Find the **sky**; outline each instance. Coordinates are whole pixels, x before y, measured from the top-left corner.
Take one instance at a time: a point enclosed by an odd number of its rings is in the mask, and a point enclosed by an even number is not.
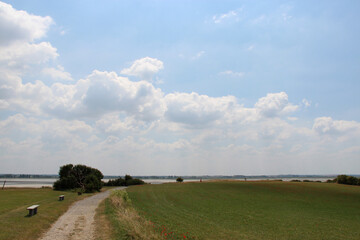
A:
[[[97,168],[106,175],[204,175],[360,174],[360,2],[356,0],[336,1],[213,1],[137,0],[78,1],[15,0],[0,2],[0,173],[54,174],[65,164],[83,164]]]

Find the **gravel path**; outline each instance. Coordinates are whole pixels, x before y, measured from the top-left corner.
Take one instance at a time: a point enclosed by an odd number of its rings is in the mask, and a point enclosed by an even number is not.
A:
[[[68,210],[68,211],[61,216],[43,236],[40,240],[85,240],[83,239],[90,240],[94,238],[94,219],[95,211],[98,206],[100,202],[109,196],[109,190],[84,199],[74,203]]]

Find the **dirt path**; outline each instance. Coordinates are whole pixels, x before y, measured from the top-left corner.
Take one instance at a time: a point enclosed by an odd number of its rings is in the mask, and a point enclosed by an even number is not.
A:
[[[68,211],[61,216],[43,236],[40,240],[85,240],[83,239],[89,240],[93,239],[94,233],[94,219],[95,211],[98,206],[100,202],[109,196],[109,190],[84,199],[74,203],[68,210]]]

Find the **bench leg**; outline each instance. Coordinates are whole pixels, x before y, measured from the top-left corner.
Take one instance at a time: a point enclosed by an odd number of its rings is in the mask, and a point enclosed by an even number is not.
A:
[[[33,209],[29,209],[29,216],[33,216],[33,215],[37,214],[37,208]]]

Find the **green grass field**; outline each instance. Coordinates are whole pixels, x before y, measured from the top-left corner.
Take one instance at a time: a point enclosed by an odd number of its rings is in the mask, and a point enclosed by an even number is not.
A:
[[[334,184],[320,183],[259,182],[223,182],[183,183],[136,186],[127,189],[133,205],[141,215],[154,223],[156,229],[160,234],[176,232],[166,236],[170,239],[174,236],[181,239],[185,234],[188,238],[201,239],[285,239],[329,239],[360,239],[360,187]]]
[[[4,190],[0,190],[0,240],[32,240],[36,239],[46,230],[50,227],[52,223],[56,221],[58,217],[62,215],[74,201],[76,201],[90,195],[86,194],[79,196],[74,192],[68,192],[54,191],[48,188],[38,189],[29,189],[5,188]],[[34,204],[40,205],[37,214],[31,217],[27,217],[28,211],[26,208]],[[64,194],[66,199],[63,201],[58,201],[58,196]]]

